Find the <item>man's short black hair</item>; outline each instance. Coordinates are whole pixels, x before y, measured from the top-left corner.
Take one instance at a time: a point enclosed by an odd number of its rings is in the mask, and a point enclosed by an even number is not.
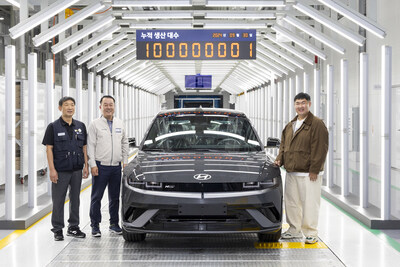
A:
[[[103,99],[105,98],[109,98],[113,100],[113,101],[115,104],[115,100],[113,96],[109,95],[106,95],[102,96],[100,100],[100,104],[101,104]]]
[[[64,104],[63,103],[69,100],[71,100],[74,104],[75,105],[76,103],[74,98],[69,96],[64,96],[66,97],[62,97],[59,101],[59,105],[60,107]]]
[[[310,95],[306,93],[300,92],[302,93],[298,93],[294,98],[294,102],[297,100],[303,99],[307,99],[305,100],[310,101],[311,99]]]

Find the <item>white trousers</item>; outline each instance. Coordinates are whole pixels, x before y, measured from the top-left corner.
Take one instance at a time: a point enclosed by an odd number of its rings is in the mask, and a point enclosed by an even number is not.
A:
[[[321,194],[322,176],[318,175],[317,181],[311,181],[309,176],[298,176],[286,173],[284,200],[285,202],[286,218],[290,227],[289,231],[294,234],[302,232],[306,237],[309,236],[318,237],[318,222],[320,202]]]

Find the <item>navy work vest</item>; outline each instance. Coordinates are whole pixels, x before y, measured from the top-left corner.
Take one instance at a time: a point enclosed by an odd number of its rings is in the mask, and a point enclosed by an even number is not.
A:
[[[53,122],[54,140],[53,152],[54,164],[55,168],[58,172],[79,170],[83,168],[84,162],[83,145],[86,138],[83,131],[84,124],[80,121],[74,120],[73,135],[71,140],[66,128],[62,124],[60,119]]]

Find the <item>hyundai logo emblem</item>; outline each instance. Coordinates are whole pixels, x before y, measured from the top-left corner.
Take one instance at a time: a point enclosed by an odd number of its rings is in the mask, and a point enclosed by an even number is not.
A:
[[[194,179],[198,180],[203,181],[211,179],[211,175],[207,174],[196,174],[195,176],[194,174]]]

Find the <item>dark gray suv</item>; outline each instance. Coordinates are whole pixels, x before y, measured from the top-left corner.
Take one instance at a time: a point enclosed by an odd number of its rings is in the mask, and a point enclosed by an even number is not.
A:
[[[160,112],[154,119],[141,144],[137,156],[124,170],[122,197],[122,222],[123,236],[126,241],[143,241],[148,233],[200,234],[205,233],[257,233],[260,241],[273,242],[280,238],[282,221],[282,184],[280,171],[266,154],[263,146],[254,129],[244,113],[231,110],[197,108],[199,109],[179,109]]]

